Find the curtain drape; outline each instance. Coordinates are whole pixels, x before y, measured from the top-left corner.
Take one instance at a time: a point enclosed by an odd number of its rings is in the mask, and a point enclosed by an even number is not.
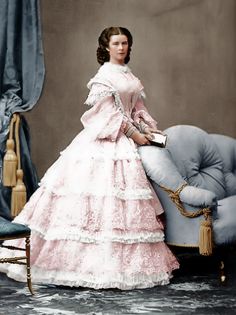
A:
[[[1,174],[0,178],[2,179],[2,168],[7,136],[9,131],[9,125],[12,114],[18,112],[22,113],[31,110],[38,100],[42,90],[45,72],[41,33],[40,13],[39,0],[1,0],[0,3],[0,168]],[[37,175],[33,164],[30,157],[29,129],[25,119],[22,115],[20,130],[20,141],[22,158],[22,167],[24,171],[24,180],[27,190],[28,198],[37,187],[38,183]],[[1,179],[0,186],[0,215],[10,219],[10,188],[3,187]]]

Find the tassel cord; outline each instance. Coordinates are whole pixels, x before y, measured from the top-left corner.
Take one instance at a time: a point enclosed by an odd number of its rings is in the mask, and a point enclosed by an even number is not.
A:
[[[165,191],[166,191],[171,199],[175,204],[182,215],[189,218],[195,218],[201,216],[199,215],[204,215],[204,218],[207,219],[211,214],[211,209],[208,207],[203,208],[192,212],[187,211],[184,207],[183,204],[180,199],[180,196],[179,196],[184,187],[185,187],[189,184],[185,183],[179,188],[175,191],[173,191],[163,186],[159,186]]]
[[[19,130],[20,121],[20,117],[18,114],[16,118],[15,129],[15,135],[16,149],[16,153],[18,161],[18,166],[17,168],[18,170],[21,169],[21,162],[20,147]]]
[[[17,114],[13,114],[13,116],[10,123],[9,134],[9,138],[7,139],[11,139],[9,140],[13,139],[13,129],[15,122],[16,124],[17,118]]]
[[[195,218],[200,216],[203,215],[205,220],[201,222],[200,226],[199,235],[199,251],[201,255],[208,256],[212,254],[213,241],[212,234],[212,224],[211,209],[208,207],[203,208],[192,212],[188,211],[184,208],[183,204],[180,199],[180,193],[187,184],[188,183],[185,183],[179,188],[175,191],[173,191],[163,186],[159,186],[165,191],[166,191],[171,199],[175,204],[177,208],[183,216],[187,217],[188,218]]]
[[[15,125],[15,133],[16,149],[16,153],[18,162],[16,174],[17,180],[15,188],[14,186],[12,191],[11,206],[11,213],[13,218],[18,215],[23,208],[26,202],[27,197],[26,194],[26,188],[23,181],[23,170],[21,169],[20,142],[19,135],[20,117],[18,113],[17,118]]]

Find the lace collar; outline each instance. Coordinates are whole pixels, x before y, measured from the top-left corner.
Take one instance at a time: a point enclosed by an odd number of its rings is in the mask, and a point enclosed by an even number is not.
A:
[[[112,71],[121,72],[128,73],[126,72],[131,72],[130,68],[125,64],[126,65],[114,64],[109,62],[105,62],[101,67],[102,68],[105,70]]]

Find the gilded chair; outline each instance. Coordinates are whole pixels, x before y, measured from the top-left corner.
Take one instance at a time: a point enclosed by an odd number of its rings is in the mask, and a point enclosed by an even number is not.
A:
[[[16,239],[20,239],[25,238],[25,248],[21,248],[13,246],[7,245],[6,246],[3,242],[0,246],[1,248],[5,248],[11,251],[22,251],[24,253],[21,255],[13,255],[13,252],[11,257],[0,257],[0,263],[3,264],[7,263],[25,265],[26,267],[26,273],[27,283],[29,290],[32,295],[34,294],[32,287],[31,279],[30,262],[30,238],[31,230],[27,226],[9,221],[0,216],[0,241],[11,240]]]

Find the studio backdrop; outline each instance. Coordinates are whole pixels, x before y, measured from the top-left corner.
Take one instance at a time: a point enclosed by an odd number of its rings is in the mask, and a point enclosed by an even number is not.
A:
[[[152,116],[158,121],[160,130],[178,124],[195,125],[211,133],[219,133],[236,137],[236,27],[236,0],[91,0],[40,0],[41,9],[43,44],[45,57],[46,76],[42,95],[37,106],[26,116],[31,128],[32,150],[32,156],[40,177],[58,157],[60,152],[64,149],[82,128],[80,117],[88,107],[83,105],[88,93],[86,85],[99,68],[96,58],[97,40],[102,30],[106,27],[113,25],[118,25],[126,27],[131,31],[134,40],[129,65],[133,72],[143,83],[147,97],[146,104]]]

